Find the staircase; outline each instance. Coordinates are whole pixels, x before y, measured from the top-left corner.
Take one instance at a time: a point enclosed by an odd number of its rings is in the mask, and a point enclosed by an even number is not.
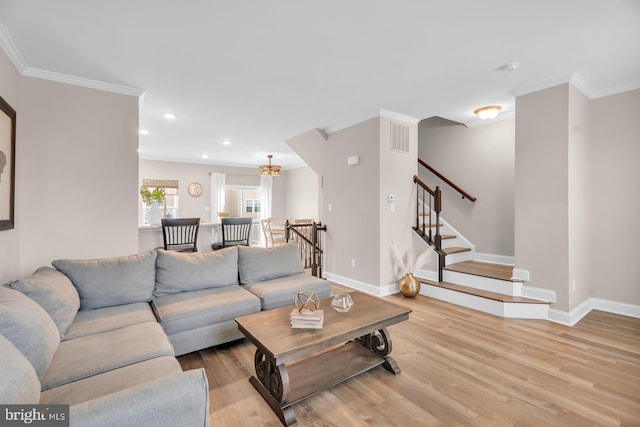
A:
[[[417,201],[416,224],[413,229],[426,243],[432,247],[438,256],[438,271],[417,270],[414,275],[422,284],[420,294],[498,316],[513,318],[548,319],[549,302],[545,301],[522,297],[523,280],[512,278],[513,266],[475,261],[473,260],[475,249],[472,243],[440,217],[442,202],[439,188],[431,189],[418,178],[414,176],[414,181],[417,186]]]

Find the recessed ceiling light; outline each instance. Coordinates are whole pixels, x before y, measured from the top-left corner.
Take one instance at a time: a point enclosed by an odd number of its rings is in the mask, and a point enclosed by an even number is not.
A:
[[[141,153],[142,150],[139,148],[137,150],[138,153]]]
[[[207,154],[203,154],[202,157],[202,159],[208,159],[208,155]]]
[[[139,132],[140,135],[148,135],[149,133],[149,131],[144,129],[140,129]]]
[[[231,141],[229,140],[224,140],[223,143],[225,145],[231,145]]]
[[[175,119],[176,118],[175,114],[171,113],[164,113],[163,117],[166,119],[171,120]]]

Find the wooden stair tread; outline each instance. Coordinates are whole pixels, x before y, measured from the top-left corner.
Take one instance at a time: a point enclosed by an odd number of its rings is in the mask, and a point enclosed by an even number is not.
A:
[[[467,294],[505,303],[516,303],[539,304],[549,304],[548,302],[539,300],[522,297],[512,296],[483,290],[465,286],[444,282],[436,282],[424,279],[416,278],[422,283]]]
[[[448,239],[455,239],[456,237],[456,235],[441,235],[441,237],[443,240]]]
[[[444,269],[450,271],[475,275],[478,276],[513,282],[522,282],[522,279],[512,279],[513,270],[513,266],[501,264],[489,263],[474,261],[465,261],[453,264],[452,264],[445,267]]]
[[[447,256],[448,255],[458,253],[471,251],[471,249],[467,247],[450,247],[448,248],[443,248],[443,250]]]

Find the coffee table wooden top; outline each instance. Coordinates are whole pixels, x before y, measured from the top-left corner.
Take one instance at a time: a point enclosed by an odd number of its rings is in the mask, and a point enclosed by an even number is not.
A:
[[[323,349],[349,341],[371,332],[408,319],[411,310],[376,297],[359,292],[354,291],[350,293],[354,303],[351,309],[344,313],[338,312],[331,307],[331,297],[320,300],[320,309],[324,309],[324,321],[322,329],[295,329],[290,327],[290,314],[295,305],[235,318],[241,332],[251,340],[256,346],[261,348],[280,364]]]

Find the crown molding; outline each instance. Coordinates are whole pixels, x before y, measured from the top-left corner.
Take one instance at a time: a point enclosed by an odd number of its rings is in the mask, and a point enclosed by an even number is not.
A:
[[[7,55],[20,74],[21,74],[28,68],[24,59],[13,43],[7,32],[2,24],[0,24],[0,46]]]
[[[140,97],[144,94],[144,90],[137,88],[114,84],[85,78],[29,67],[24,59],[9,36],[4,27],[0,23],[0,46],[7,55],[17,70],[21,75],[69,84],[94,89],[131,96]]]
[[[125,95],[139,97],[144,94],[144,90],[137,88],[114,84],[90,79],[49,71],[29,67],[20,74],[25,76],[43,79],[78,86]]]
[[[386,110],[380,109],[379,115],[382,117],[388,118],[394,120],[400,121],[411,124],[416,124],[421,120],[412,117],[393,112]]]

